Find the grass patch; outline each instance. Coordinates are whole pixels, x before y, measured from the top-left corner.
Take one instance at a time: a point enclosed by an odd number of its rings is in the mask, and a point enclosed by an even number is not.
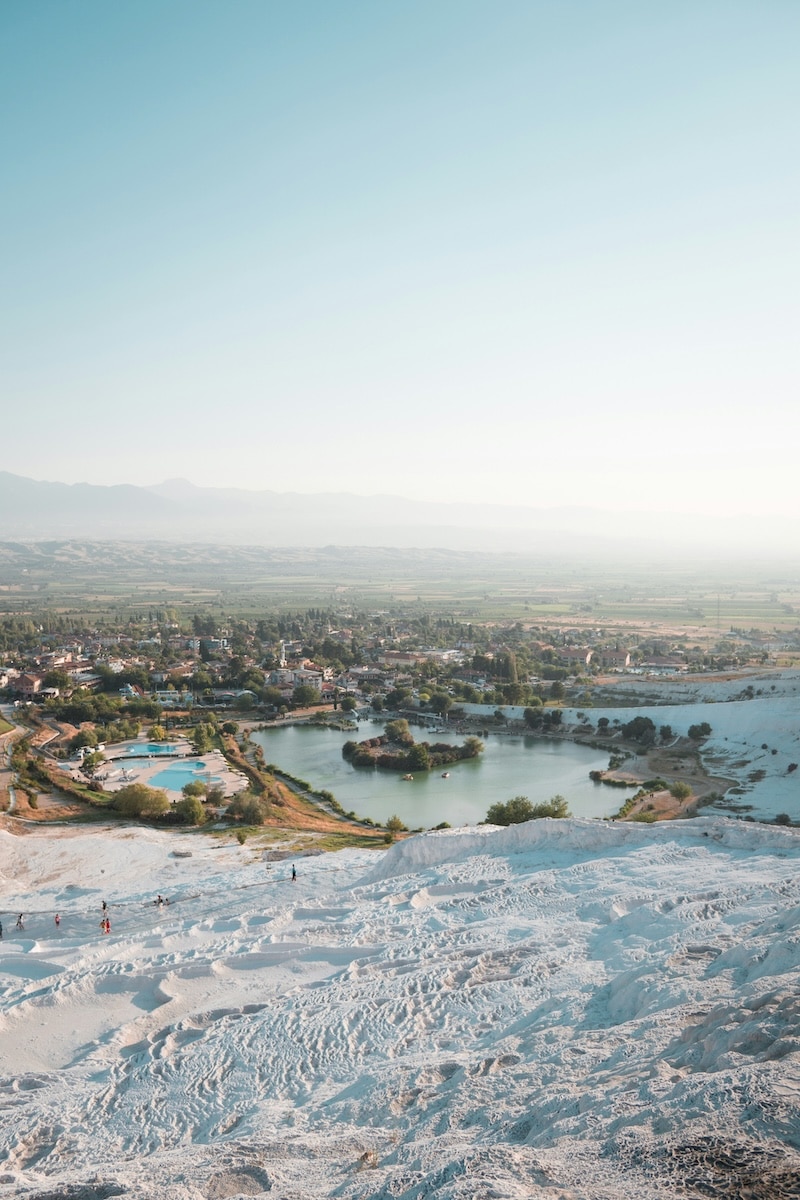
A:
[[[355,848],[360,849],[385,849],[386,845],[382,838],[355,833],[344,832],[330,833],[314,839],[313,846],[317,849],[329,852],[345,849]]]

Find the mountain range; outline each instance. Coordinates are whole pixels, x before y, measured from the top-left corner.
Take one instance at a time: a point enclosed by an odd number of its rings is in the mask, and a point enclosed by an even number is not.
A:
[[[388,494],[362,496],[346,493],[301,494],[197,486],[184,479],[171,479],[155,486],[73,484],[39,481],[0,470],[0,540],[86,539],[195,541],[274,546],[378,546],[531,553],[598,559],[607,556],[677,555],[693,557],[790,557],[800,543],[800,522],[788,518],[606,511],[566,506],[547,508],[502,505],[489,502],[425,502]]]

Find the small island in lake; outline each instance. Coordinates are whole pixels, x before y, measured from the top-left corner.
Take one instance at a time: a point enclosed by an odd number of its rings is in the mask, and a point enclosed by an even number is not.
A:
[[[342,756],[356,767],[382,768],[407,774],[412,771],[426,771],[463,760],[478,757],[484,750],[484,744],[476,737],[468,737],[462,745],[443,743],[416,742],[405,719],[397,719],[386,723],[384,734],[360,742],[346,741],[342,748]]]

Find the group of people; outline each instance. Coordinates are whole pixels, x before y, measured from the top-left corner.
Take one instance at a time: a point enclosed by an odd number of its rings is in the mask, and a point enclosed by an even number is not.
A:
[[[102,915],[100,927],[104,934],[109,934],[111,930],[111,924],[108,915],[108,904],[104,898],[101,908]],[[164,897],[159,893],[153,903],[159,908],[170,903],[168,898]],[[20,913],[17,918],[15,928],[19,931],[24,931],[24,914]],[[297,871],[293,863],[291,874],[291,882],[297,882]],[[60,928],[61,920],[60,913],[56,912],[54,919],[56,928]],[[3,936],[3,926],[0,920],[0,940]]]

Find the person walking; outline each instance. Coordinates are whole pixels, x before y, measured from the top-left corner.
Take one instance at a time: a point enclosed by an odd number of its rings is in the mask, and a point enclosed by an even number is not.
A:
[[[57,911],[54,918],[55,924],[57,928],[60,927],[61,920],[60,915]]]
[[[2,940],[3,936],[3,931],[2,922],[0,922],[0,940]]]
[[[21,912],[18,916],[16,923],[16,930],[24,930],[24,922],[23,915]]]
[[[293,863],[292,868],[292,874],[291,876],[292,882],[296,882],[297,876],[295,865]]]

